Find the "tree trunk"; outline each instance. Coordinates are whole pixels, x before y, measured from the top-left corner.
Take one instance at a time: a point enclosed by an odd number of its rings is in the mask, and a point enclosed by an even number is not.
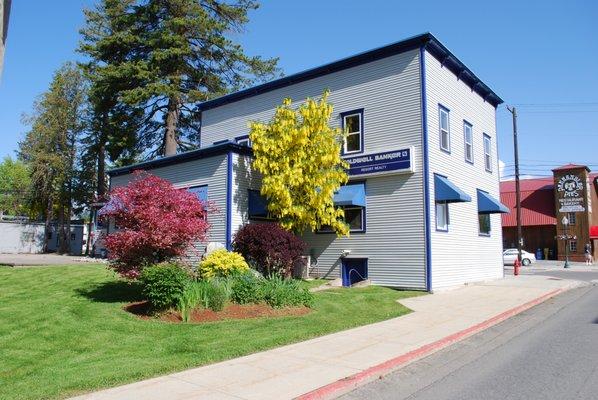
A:
[[[44,229],[44,233],[43,252],[46,253],[48,252],[48,240],[51,230],[51,223],[53,211],[53,199],[50,195],[47,200],[46,209],[46,215]],[[58,234],[58,232],[55,233]]]
[[[57,253],[62,254],[66,253],[66,245],[65,222],[65,212],[64,203],[65,202],[61,201],[58,218],[58,246]]]
[[[164,156],[171,156],[176,154],[177,150],[177,131],[176,133],[179,118],[180,110],[180,101],[175,97],[170,97],[168,105],[168,109],[166,121],[166,128],[163,145],[164,149]]]
[[[102,200],[106,194],[107,191],[105,175],[106,152],[105,143],[101,143],[98,149],[97,158],[97,195],[100,200]]]

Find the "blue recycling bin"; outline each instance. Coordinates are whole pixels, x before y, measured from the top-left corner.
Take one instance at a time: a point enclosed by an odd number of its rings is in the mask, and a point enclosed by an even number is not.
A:
[[[541,248],[538,248],[536,251],[536,259],[538,260],[542,260],[543,258],[543,253]]]

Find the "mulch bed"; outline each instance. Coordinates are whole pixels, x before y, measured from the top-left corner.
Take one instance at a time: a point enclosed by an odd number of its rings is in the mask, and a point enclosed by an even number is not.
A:
[[[200,323],[216,321],[268,317],[292,316],[305,315],[312,310],[307,307],[289,307],[278,309],[273,308],[266,304],[250,304],[242,305],[230,303],[221,311],[217,312],[207,309],[193,309],[189,323]],[[157,314],[152,311],[148,301],[142,301],[129,304],[123,307],[124,310],[133,314],[142,319],[155,319],[167,322],[173,322],[178,323],[182,322],[182,317],[177,311],[172,310]]]

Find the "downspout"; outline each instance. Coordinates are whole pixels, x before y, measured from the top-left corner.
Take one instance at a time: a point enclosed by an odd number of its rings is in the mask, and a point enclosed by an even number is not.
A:
[[[422,128],[423,154],[422,166],[423,178],[424,213],[425,249],[425,264],[426,286],[426,291],[432,292],[432,278],[431,253],[430,208],[430,202],[429,165],[428,142],[427,108],[426,89],[425,58],[425,51],[426,43],[420,47],[419,58],[420,56],[420,73],[421,95]]]
[[[227,154],[227,167],[226,190],[226,210],[225,237],[226,249],[230,251],[232,248],[232,239],[231,241],[232,233],[232,180],[233,152],[229,151]]]

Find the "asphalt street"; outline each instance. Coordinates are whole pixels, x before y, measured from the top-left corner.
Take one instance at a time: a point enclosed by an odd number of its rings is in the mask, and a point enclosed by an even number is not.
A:
[[[598,279],[598,272],[566,271],[554,270],[535,274],[588,281],[591,285],[569,291],[470,338],[403,368],[396,372],[341,397],[345,400],[367,399],[372,400],[392,399],[443,400],[502,400],[520,399],[531,400],[598,399],[598,286],[591,282]]]

